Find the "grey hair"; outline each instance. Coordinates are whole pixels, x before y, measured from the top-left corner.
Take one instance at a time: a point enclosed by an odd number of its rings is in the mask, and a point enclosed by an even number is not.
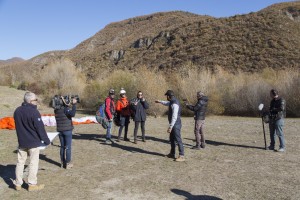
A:
[[[24,96],[24,102],[29,103],[31,103],[31,101],[36,99],[36,95],[34,93],[30,92],[26,92]]]

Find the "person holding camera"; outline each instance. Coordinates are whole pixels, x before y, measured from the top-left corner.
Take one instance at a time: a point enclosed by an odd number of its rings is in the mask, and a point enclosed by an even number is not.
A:
[[[72,144],[72,131],[74,128],[72,122],[72,117],[74,117],[76,113],[76,108],[77,98],[61,97],[62,101],[63,102],[61,106],[57,107],[54,111],[57,125],[57,132],[59,132],[60,146],[60,150],[61,168],[71,169],[73,167],[73,163],[71,163]]]
[[[142,141],[145,142],[145,129],[146,113],[146,109],[150,108],[149,107],[149,105],[143,96],[143,94],[140,90],[139,92],[138,90],[137,97],[131,100],[130,103],[133,116],[132,116],[135,123],[134,132],[134,143],[137,144],[137,133],[139,125],[140,124],[141,124],[142,136]]]
[[[112,143],[111,136],[111,131],[113,122],[113,118],[115,111],[115,105],[114,101],[115,93],[114,89],[110,89],[109,92],[109,94],[105,100],[105,116],[107,117],[109,124],[108,122],[108,126],[106,130],[106,144],[110,144]]]
[[[29,160],[28,187],[28,191],[40,190],[44,188],[44,184],[37,185],[37,177],[39,161],[39,155],[40,151],[39,147],[43,145],[49,145],[50,141],[45,130],[44,125],[39,112],[37,109],[38,100],[35,94],[31,92],[26,92],[24,96],[24,101],[21,106],[16,109],[14,113],[14,118],[19,147],[17,155],[18,159],[16,166],[15,172],[16,178],[13,182],[15,190],[21,190],[23,182],[23,176],[24,166],[28,156],[29,156]]]
[[[127,135],[128,133],[128,128],[130,121],[130,114],[131,116],[130,106],[129,102],[126,96],[126,91],[122,88],[121,87],[120,93],[120,97],[118,100],[116,104],[116,111],[118,114],[119,119],[120,117],[120,126],[118,134],[118,138],[117,141],[119,142],[120,140],[123,128],[125,127],[124,140],[125,141],[130,141]]]
[[[283,130],[285,113],[286,111],[286,103],[284,99],[280,97],[278,91],[274,89],[273,88],[270,92],[270,96],[272,99],[270,103],[270,109],[269,107],[270,117],[269,125],[270,137],[270,143],[269,150],[275,150],[275,139],[276,135],[278,136],[279,140],[279,147],[278,152],[284,152],[285,150],[285,142]]]
[[[200,150],[201,148],[205,148],[204,128],[205,119],[206,109],[207,111],[208,97],[203,95],[205,94],[204,93],[200,91],[198,92],[197,93],[197,102],[194,106],[187,103],[189,102],[185,101],[186,106],[189,110],[194,111],[194,117],[195,123],[194,130],[196,142],[196,145],[192,148],[195,149]]]
[[[179,157],[175,159],[175,161],[180,162],[185,161],[184,154],[184,148],[181,137],[181,126],[182,128],[181,120],[180,115],[181,117],[181,107],[179,101],[175,96],[173,91],[172,90],[168,90],[165,94],[167,97],[167,101],[156,100],[155,103],[161,103],[161,104],[169,107],[168,111],[168,115],[169,127],[167,131],[170,135],[170,140],[171,148],[170,153],[166,156],[170,158],[175,158],[175,154],[176,142],[178,145],[179,153]]]

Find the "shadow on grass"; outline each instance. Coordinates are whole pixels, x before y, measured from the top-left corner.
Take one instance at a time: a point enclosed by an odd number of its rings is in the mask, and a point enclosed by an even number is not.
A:
[[[15,169],[16,165],[1,165],[0,163],[0,176],[9,187],[9,188],[13,188],[13,184],[12,180],[16,179],[15,178]]]
[[[219,146],[230,146],[235,147],[248,148],[257,149],[261,149],[265,150],[265,148],[263,147],[252,146],[244,145],[234,144],[221,142],[209,140],[205,140],[205,143],[210,145]],[[194,142],[194,139],[187,138],[183,138],[187,140],[193,140]]]
[[[101,144],[106,145],[110,145],[115,148],[119,148],[125,151],[142,153],[147,154],[153,155],[160,156],[164,157],[165,155],[160,153],[154,152],[149,151],[145,150],[135,147],[124,145],[123,145],[120,143],[114,142],[111,144],[106,144],[105,141],[106,141],[105,134],[82,134],[78,133],[73,135],[73,139],[84,140],[93,140],[101,142]],[[161,142],[168,143],[168,141],[161,139],[160,139],[153,137],[146,137],[146,140],[150,140],[157,141]],[[112,136],[112,139],[116,140],[117,138],[116,136]],[[126,141],[121,141],[124,142]]]
[[[158,156],[164,157],[166,155],[156,152],[154,152],[145,150],[135,147],[128,146],[124,145],[122,145],[119,143],[114,142],[111,146],[117,148],[119,148],[126,151],[133,152],[141,153],[146,154]]]
[[[222,200],[222,199],[217,197],[206,195],[194,195],[186,191],[177,189],[171,189],[172,192],[178,195],[183,196],[186,198],[184,199],[191,200]]]
[[[60,163],[53,160],[47,157],[46,155],[40,154],[39,158],[42,160],[44,160],[44,161],[52,164],[60,167]],[[45,169],[41,169],[39,170],[43,170]]]

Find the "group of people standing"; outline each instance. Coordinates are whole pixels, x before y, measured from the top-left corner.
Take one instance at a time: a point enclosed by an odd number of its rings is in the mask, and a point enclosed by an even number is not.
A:
[[[106,143],[109,144],[113,143],[111,137],[111,133],[113,122],[113,118],[116,113],[120,124],[117,142],[120,142],[122,133],[124,128],[124,141],[130,141],[128,137],[128,128],[130,121],[131,116],[135,123],[134,132],[134,143],[137,144],[137,134],[139,125],[141,126],[142,136],[142,141],[146,143],[145,132],[146,110],[150,107],[143,95],[142,91],[138,91],[136,99],[128,100],[126,95],[126,91],[122,88],[120,91],[120,98],[115,102],[115,93],[114,89],[110,89],[108,96],[105,100],[105,115],[109,122],[108,127],[106,133]]]
[[[24,96],[24,101],[21,106],[16,109],[14,113],[14,117],[19,147],[18,148],[18,158],[15,172],[17,177],[13,182],[15,190],[21,190],[23,182],[23,176],[24,166],[28,156],[30,161],[29,165],[28,184],[28,191],[33,191],[45,188],[43,184],[37,184],[37,176],[39,160],[39,147],[42,145],[49,145],[50,143],[40,114],[37,108],[38,100],[35,94],[31,92],[26,92]],[[134,133],[134,143],[137,144],[137,133],[139,125],[141,125],[142,135],[142,141],[146,142],[145,133],[146,110],[150,107],[140,90],[137,94],[137,97],[129,101],[126,96],[126,90],[120,89],[120,98],[115,102],[115,93],[114,89],[110,89],[107,97],[105,100],[105,114],[109,122],[106,134],[106,142],[111,144],[111,131],[113,123],[113,117],[116,111],[120,120],[120,124],[117,141],[120,141],[123,130],[125,127],[124,140],[129,142],[128,133],[128,127],[131,116],[135,122]],[[181,105],[179,101],[172,90],[168,90],[165,94],[167,101],[160,100],[156,100],[155,103],[159,103],[168,107],[168,118],[169,126],[167,130],[169,134],[171,148],[170,152],[165,156],[180,162],[185,161],[184,152],[184,147],[181,137]],[[71,161],[72,137],[72,129],[73,131],[72,118],[75,116],[77,99],[73,99],[69,103],[54,110],[57,124],[57,131],[59,131],[61,167],[70,169],[74,166]],[[285,152],[285,143],[283,131],[283,127],[286,107],[284,98],[279,97],[277,90],[271,90],[270,95],[272,99],[269,110],[271,116],[270,127],[270,134],[271,142],[269,147],[270,151],[275,149],[275,136],[279,136],[279,152]],[[208,102],[208,98],[201,92],[197,92],[197,103],[192,105],[185,101],[185,106],[190,110],[194,112],[194,121],[195,119],[194,129],[196,144],[193,149],[199,150],[205,148],[204,128],[206,111]],[[175,153],[177,144],[180,155],[176,158]]]

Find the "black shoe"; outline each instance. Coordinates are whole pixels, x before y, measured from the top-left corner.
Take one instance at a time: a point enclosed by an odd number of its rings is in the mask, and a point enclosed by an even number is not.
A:
[[[270,146],[269,145],[268,150],[275,150],[274,146]]]
[[[175,155],[170,153],[164,156],[170,158],[171,158],[175,159]]]
[[[124,138],[124,141],[130,141],[130,139],[126,138]]]
[[[201,147],[200,147],[196,145],[197,146],[193,146],[192,149],[199,150],[201,150]]]

